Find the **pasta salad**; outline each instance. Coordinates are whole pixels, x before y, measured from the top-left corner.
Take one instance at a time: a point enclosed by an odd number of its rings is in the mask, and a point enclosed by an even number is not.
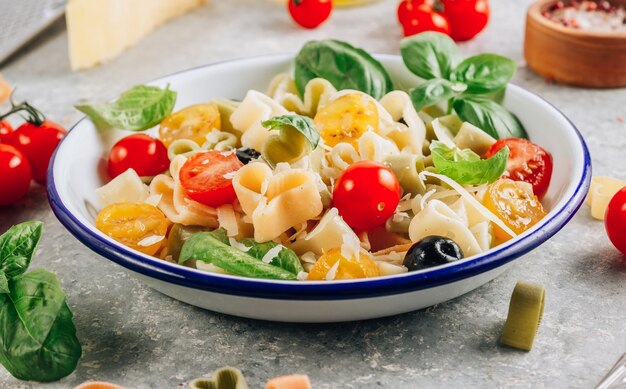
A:
[[[135,86],[114,103],[78,106],[97,124],[140,131],[158,126],[158,138],[138,133],[122,139],[112,147],[107,161],[110,181],[97,190],[100,209],[94,224],[102,232],[126,246],[160,259],[210,272],[283,280],[332,280],[364,278],[396,274],[437,266],[480,254],[524,232],[547,214],[539,201],[547,191],[553,166],[550,154],[527,139],[521,123],[492,97],[504,88],[514,73],[507,58],[486,54],[460,60],[455,44],[438,34],[428,33],[404,39],[401,50],[406,66],[426,82],[406,91],[395,88],[384,67],[367,53],[341,41],[308,42],[296,57],[294,74],[277,74],[265,92],[250,90],[240,101],[220,98],[172,112],[177,92],[150,86]],[[427,58],[437,46],[437,62]],[[139,100],[142,109],[129,110]]]

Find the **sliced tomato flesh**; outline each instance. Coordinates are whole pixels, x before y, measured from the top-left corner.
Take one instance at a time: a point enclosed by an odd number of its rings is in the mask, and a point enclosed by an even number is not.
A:
[[[545,195],[548,189],[551,178],[553,167],[552,158],[550,154],[541,147],[526,139],[514,138],[507,138],[496,141],[488,151],[484,158],[489,158],[495,154],[501,149],[506,146],[509,148],[510,152],[505,173],[502,176],[517,181],[523,181],[532,185],[534,194],[540,199]]]
[[[233,202],[236,196],[232,183],[232,179],[236,171],[243,166],[234,152],[216,151],[209,151],[196,154],[186,161],[179,173],[181,184],[189,198],[205,205],[214,207]]]

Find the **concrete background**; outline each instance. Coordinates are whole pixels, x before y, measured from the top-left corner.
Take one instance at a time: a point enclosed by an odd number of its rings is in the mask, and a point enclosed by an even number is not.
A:
[[[603,223],[593,220],[585,206],[556,237],[516,262],[512,269],[496,280],[461,298],[421,311],[383,319],[331,325],[278,324],[237,318],[197,309],[155,292],[126,274],[123,269],[90,251],[65,231],[52,214],[42,187],[33,185],[29,197],[13,208],[0,209],[0,231],[22,221],[36,219],[45,221],[45,235],[32,268],[45,267],[59,275],[74,314],[84,354],[75,373],[58,382],[44,385],[17,381],[0,367],[0,388],[70,388],[89,379],[108,380],[130,388],[182,388],[189,381],[228,364],[242,369],[252,388],[260,388],[268,378],[289,373],[307,373],[316,388],[437,388],[441,387],[590,388],[600,380],[626,348],[626,267],[604,233]],[[225,59],[271,53],[296,52],[306,40],[332,37],[345,40],[373,52],[398,54],[401,32],[395,17],[396,1],[381,1],[360,8],[336,10],[327,23],[313,32],[295,27],[282,7],[267,0],[210,1],[208,5],[157,30],[141,43],[105,66],[79,73],[69,72],[65,26],[61,21],[0,69],[17,90],[17,100],[27,99],[53,119],[69,126],[82,116],[71,106],[84,99],[98,101],[112,98],[129,87],[175,71]],[[485,33],[461,47],[465,54],[493,51],[516,59],[521,65],[514,82],[553,102],[580,128],[591,150],[595,173],[626,179],[626,165],[623,158],[626,141],[626,90],[589,90],[550,84],[524,67],[522,50],[525,12],[530,0],[492,0],[492,19]],[[527,353],[497,346],[511,293],[518,278],[543,284],[548,291],[544,318],[533,350]]]

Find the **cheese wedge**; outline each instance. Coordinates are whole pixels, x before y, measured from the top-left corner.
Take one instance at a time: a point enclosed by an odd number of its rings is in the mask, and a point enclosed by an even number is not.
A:
[[[204,0],[69,0],[66,9],[66,17],[70,62],[72,70],[87,69],[103,63],[116,57],[128,48],[136,44],[149,33],[164,22],[179,16],[203,4]]]

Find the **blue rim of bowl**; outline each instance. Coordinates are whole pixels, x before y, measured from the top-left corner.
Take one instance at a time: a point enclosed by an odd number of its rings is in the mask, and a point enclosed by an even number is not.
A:
[[[587,146],[580,132],[573,122],[557,108],[540,96],[521,87],[514,86],[540,99],[565,118],[577,135],[584,157],[582,173],[574,193],[567,201],[565,206],[533,232],[520,238],[512,244],[492,250],[467,261],[463,261],[447,266],[414,273],[360,280],[315,283],[296,281],[285,281],[265,280],[231,276],[216,275],[177,265],[155,258],[149,257],[121,245],[113,244],[102,236],[93,233],[67,209],[63,203],[57,190],[53,172],[57,154],[66,140],[73,134],[71,130],[55,151],[48,172],[48,199],[55,216],[79,241],[98,254],[132,271],[148,277],[190,288],[221,294],[276,300],[344,300],[379,297],[414,292],[455,282],[478,275],[502,266],[536,248],[558,232],[573,217],[584,201],[591,179],[591,160]],[[219,64],[242,60],[235,59],[201,66],[177,72],[163,78]],[[85,116],[73,126],[72,130],[87,118]]]

